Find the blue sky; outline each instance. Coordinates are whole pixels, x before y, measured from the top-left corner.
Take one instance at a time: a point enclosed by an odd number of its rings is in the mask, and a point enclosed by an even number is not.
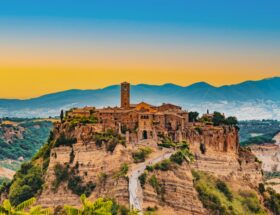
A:
[[[272,0],[165,0],[121,0],[117,1],[99,0],[1,0],[0,5],[0,74],[4,77],[20,77],[23,72],[30,79],[37,83],[41,88],[30,85],[29,91],[24,92],[24,85],[20,85],[22,78],[18,80],[19,86],[9,95],[4,93],[1,97],[28,97],[45,93],[72,88],[91,88],[91,80],[85,87],[85,80],[80,80],[76,77],[72,80],[66,80],[60,87],[50,86],[54,74],[60,72],[63,78],[67,73],[80,74],[90,74],[94,77],[99,76],[99,82],[94,84],[97,88],[120,82],[124,79],[133,83],[142,83],[161,84],[167,82],[171,82],[182,85],[186,85],[199,81],[205,81],[215,85],[231,84],[251,79],[258,79],[280,75],[280,1]],[[7,89],[3,84],[0,88]],[[43,82],[49,78],[50,82]]]
[[[100,21],[129,22],[139,22],[144,24],[161,23],[173,25],[183,25],[187,27],[229,28],[234,29],[254,29],[266,31],[274,31],[278,32],[280,29],[280,1],[248,0],[237,0],[233,1],[219,0],[183,0],[174,0],[170,1],[162,0],[150,0],[134,1],[128,0],[112,1],[104,0],[100,1],[92,0],[81,0],[77,1],[69,0],[50,0],[44,1],[32,0],[11,0],[9,1],[1,1],[0,6],[0,17],[26,18],[67,19],[85,19],[89,21]]]

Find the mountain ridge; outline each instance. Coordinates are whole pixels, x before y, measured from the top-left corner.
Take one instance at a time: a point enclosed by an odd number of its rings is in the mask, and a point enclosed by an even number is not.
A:
[[[265,105],[269,100],[280,104],[280,77],[273,77],[255,81],[247,81],[232,85],[225,85],[216,87],[205,82],[198,82],[184,87],[175,84],[169,83],[158,85],[143,84],[131,85],[131,103],[137,103],[143,101],[157,105],[163,103],[172,103],[180,105],[186,109],[196,109],[192,106],[198,106],[198,109],[204,106],[203,111],[209,108],[213,110],[211,106],[223,103],[256,103],[258,105]],[[120,86],[116,85],[112,85],[104,88],[83,90],[77,89],[72,89],[44,95],[35,98],[25,99],[0,99],[0,116],[16,116],[20,115],[33,117],[37,114],[44,117],[58,115],[60,109],[67,109],[78,106],[94,106],[98,107],[111,106],[115,106],[119,105],[119,96]],[[221,112],[229,108],[216,108]],[[276,109],[277,117],[280,116]]]

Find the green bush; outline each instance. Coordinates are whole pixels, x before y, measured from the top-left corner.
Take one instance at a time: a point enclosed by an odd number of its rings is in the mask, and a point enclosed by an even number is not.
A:
[[[135,163],[137,163],[144,162],[145,160],[152,151],[152,149],[148,147],[143,147],[141,148],[137,151],[132,153],[132,157],[133,157]]]
[[[92,192],[95,188],[96,186],[97,185],[92,182],[89,182],[85,184],[83,182],[81,177],[79,176],[71,175],[68,181],[68,188],[73,191],[74,194],[80,195],[84,194],[88,197]]]
[[[65,133],[61,133],[59,137],[57,139],[54,146],[56,147],[63,146],[71,146],[76,143],[77,143],[77,139],[73,137],[66,137]]]
[[[176,153],[171,155],[170,159],[171,161],[180,165],[182,164],[184,160],[184,156],[182,152],[180,151],[176,152]]]
[[[127,175],[128,171],[129,168],[127,163],[123,163],[125,164],[122,164],[119,170],[115,175],[115,178],[125,177]]]
[[[101,147],[103,143],[104,145],[105,143],[106,149],[107,151],[112,153],[117,145],[118,144],[123,144],[121,145],[125,146],[125,141],[124,137],[121,136],[117,133],[112,130],[107,130],[107,131],[102,133],[98,133],[94,134],[93,139],[94,140],[97,147]]]
[[[233,195],[229,189],[226,183],[218,179],[216,182],[216,187],[226,196],[229,201],[232,201],[233,199]]]
[[[55,178],[55,179],[52,184],[52,188],[55,192],[61,183],[62,182],[67,180],[68,178],[68,166],[64,166],[60,164],[56,164],[54,168]]]
[[[249,211],[256,214],[262,212],[262,208],[260,204],[259,200],[255,192],[250,191],[246,190],[244,190],[239,192],[240,196],[244,197],[241,200],[242,203],[245,208]]]
[[[153,187],[156,192],[159,193],[160,189],[159,191],[159,184],[157,179],[155,175],[152,175],[149,180],[149,184]]]
[[[164,195],[165,191],[163,186],[159,184],[159,183],[156,176],[154,175],[152,175],[149,179],[148,181],[150,185],[154,188],[155,192],[159,195],[162,201],[164,201]]]
[[[193,170],[192,172],[194,179],[194,185],[199,195],[199,198],[203,204],[204,207],[210,210],[210,214],[230,215],[241,214],[255,214],[262,215],[266,214],[266,213],[259,200],[256,193],[252,190],[245,190],[237,192],[231,191],[227,183],[210,175],[207,173]]]
[[[154,165],[154,169],[163,171],[167,171],[171,169],[171,163],[169,159],[166,159]]]
[[[267,194],[269,195],[264,195],[264,202],[266,207],[270,209],[271,212],[275,215],[279,215],[280,213],[280,194],[276,193],[272,188],[268,188],[267,190]]]
[[[147,179],[147,173],[145,172],[141,174],[138,179],[139,179],[141,186],[142,187],[144,187],[145,184]]]
[[[150,172],[154,171],[154,166],[148,165],[147,167],[146,165],[146,170]]]
[[[30,199],[30,198],[35,196],[42,188],[43,182],[43,173],[40,167],[34,165],[30,162],[31,163],[26,163],[22,165],[22,169],[16,173],[16,174],[9,189],[9,194],[8,196],[10,200],[13,205],[17,205],[26,200]]]

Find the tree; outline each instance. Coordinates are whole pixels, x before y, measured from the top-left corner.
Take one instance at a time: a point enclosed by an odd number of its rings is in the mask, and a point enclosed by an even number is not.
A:
[[[51,214],[51,210],[49,208],[45,209],[42,209],[42,207],[38,205],[39,206],[32,207],[32,206],[36,201],[35,197],[30,199],[25,201],[21,203],[15,207],[12,206],[9,200],[7,200],[7,199],[3,201],[2,205],[0,205],[0,214],[3,215],[47,215]],[[29,208],[29,211],[26,210]]]
[[[214,126],[218,126],[225,123],[225,116],[219,112],[214,112],[213,118],[212,121],[214,125]]]
[[[67,206],[67,204],[64,208],[67,215],[84,215],[88,214],[97,215],[109,215],[113,214],[111,212],[113,208],[113,201],[111,200],[107,200],[102,198],[98,198],[95,202],[92,202],[87,199],[85,195],[82,195],[80,199],[81,199],[82,205],[82,209],[78,209],[71,206]]]
[[[64,117],[64,112],[65,111],[61,110],[60,117],[61,123],[63,121]]]
[[[236,117],[231,116],[229,117],[225,120],[225,121],[227,125],[237,125],[238,123],[238,121]]]
[[[192,122],[196,122],[198,119],[199,113],[197,112],[189,112],[189,121]]]

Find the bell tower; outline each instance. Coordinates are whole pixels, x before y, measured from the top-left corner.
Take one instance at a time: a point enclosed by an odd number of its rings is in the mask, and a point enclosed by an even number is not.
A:
[[[122,82],[124,83],[121,83],[121,108],[128,109],[130,108],[130,84],[126,82]]]

